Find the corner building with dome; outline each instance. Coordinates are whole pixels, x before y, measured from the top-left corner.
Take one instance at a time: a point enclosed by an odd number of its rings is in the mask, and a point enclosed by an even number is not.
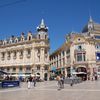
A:
[[[75,32],[71,32],[66,35],[66,39],[65,43],[51,54],[50,55],[50,60],[51,76],[55,74],[63,74],[67,77],[71,77],[70,76],[75,74],[85,79],[85,80],[90,79],[92,79],[95,74],[100,74],[100,24],[94,22],[91,17],[90,17],[88,22],[80,33]]]

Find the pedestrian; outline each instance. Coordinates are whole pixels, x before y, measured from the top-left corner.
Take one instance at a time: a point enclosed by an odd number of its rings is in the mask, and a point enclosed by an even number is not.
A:
[[[31,75],[28,79],[28,89],[32,88],[31,87],[32,82],[32,78]]]
[[[61,90],[61,79],[59,75],[56,77],[58,88],[58,90]]]
[[[60,77],[61,84],[61,88],[64,88],[64,78],[62,74]]]
[[[72,75],[70,78],[70,86],[73,86],[74,84],[74,79]]]
[[[34,85],[35,88],[36,85],[36,80],[37,80],[36,76],[34,76],[32,81]]]

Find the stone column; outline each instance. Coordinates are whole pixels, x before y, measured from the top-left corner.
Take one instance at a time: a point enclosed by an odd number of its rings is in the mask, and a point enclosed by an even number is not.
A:
[[[67,77],[67,68],[63,69],[65,70],[65,77]]]
[[[42,64],[40,71],[40,75],[41,73],[40,77],[43,81],[44,79],[44,66]]]
[[[46,49],[42,48],[41,47],[40,56],[40,62],[44,63],[44,50]]]

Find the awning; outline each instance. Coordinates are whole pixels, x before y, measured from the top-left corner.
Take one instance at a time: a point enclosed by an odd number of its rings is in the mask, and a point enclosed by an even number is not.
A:
[[[52,66],[54,67],[51,67],[51,71],[56,71],[56,67]]]
[[[5,72],[0,70],[0,74],[8,74]]]
[[[88,74],[84,72],[74,72],[72,74],[76,75],[75,74],[77,75],[78,74]]]

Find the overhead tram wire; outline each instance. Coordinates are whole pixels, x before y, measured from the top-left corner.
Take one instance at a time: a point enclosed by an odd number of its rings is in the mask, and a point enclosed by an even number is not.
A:
[[[17,4],[28,1],[26,0],[19,0],[12,2],[0,5],[0,9],[1,8],[14,5]]]

